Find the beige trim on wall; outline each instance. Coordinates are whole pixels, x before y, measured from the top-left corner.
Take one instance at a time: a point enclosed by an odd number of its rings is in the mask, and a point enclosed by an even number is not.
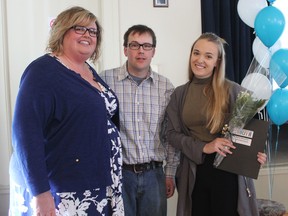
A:
[[[1,19],[0,17],[1,24],[1,28],[0,33],[1,31],[0,42],[0,47],[2,47],[1,58],[0,63],[1,61],[1,70],[0,74],[3,81],[2,89],[0,90],[4,90],[3,95],[4,93],[4,102],[2,98],[0,103],[5,105],[4,108],[3,112],[5,112],[6,119],[6,123],[7,139],[5,143],[9,144],[8,145],[8,149],[11,156],[12,151],[11,144],[11,124],[12,120],[11,107],[10,86],[9,66],[8,51],[8,43],[7,28],[7,24],[6,20],[7,16],[6,9],[6,0],[2,0],[0,4],[1,14]]]
[[[121,62],[122,49],[120,49],[122,46],[121,42],[122,36],[120,33],[120,21],[121,23],[119,8],[119,1],[113,1],[101,0],[101,14],[98,15],[101,20],[101,25],[104,27],[103,36],[102,53],[100,63],[99,72],[103,70],[112,68],[113,67],[119,67],[122,63]]]

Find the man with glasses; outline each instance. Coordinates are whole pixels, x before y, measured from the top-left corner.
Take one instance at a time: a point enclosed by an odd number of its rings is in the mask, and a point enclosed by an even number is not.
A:
[[[167,199],[173,195],[174,191],[174,178],[179,159],[178,155],[173,147],[168,144],[165,138],[165,131],[164,116],[166,107],[170,99],[170,96],[174,89],[173,85],[168,79],[152,70],[150,64],[155,53],[156,41],[156,37],[154,31],[150,28],[144,25],[134,25],[128,29],[124,35],[124,53],[127,58],[127,60],[123,66],[102,72],[100,75],[115,92],[119,100],[120,106],[120,135],[122,140],[123,156],[123,193],[125,216],[152,216],[167,216]]]

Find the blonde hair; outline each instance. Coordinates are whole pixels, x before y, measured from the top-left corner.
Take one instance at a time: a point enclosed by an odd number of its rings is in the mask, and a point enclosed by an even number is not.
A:
[[[50,31],[50,35],[47,47],[46,46],[46,51],[51,52],[58,54],[61,54],[63,51],[63,40],[65,35],[67,31],[73,27],[75,25],[83,25],[83,26],[87,25],[91,22],[95,22],[97,29],[98,34],[97,37],[97,45],[94,52],[93,53],[89,59],[94,63],[99,58],[100,54],[100,48],[102,40],[102,28],[98,21],[97,17],[94,14],[87,10],[81,7],[76,6],[68,9],[60,13],[57,17],[53,23]]]
[[[225,53],[224,44],[226,44],[226,41],[215,34],[208,32],[209,33],[204,33],[193,43],[190,54],[190,59],[193,52],[194,47],[197,41],[202,40],[206,40],[215,44],[218,48],[218,59],[217,64],[213,72],[211,84],[207,86],[204,90],[204,94],[207,96],[208,100],[206,118],[206,126],[212,134],[219,132],[222,128],[225,122],[225,114],[228,110],[229,96],[229,85],[225,78]],[[194,74],[192,70],[190,60],[189,62],[189,80],[192,81]]]

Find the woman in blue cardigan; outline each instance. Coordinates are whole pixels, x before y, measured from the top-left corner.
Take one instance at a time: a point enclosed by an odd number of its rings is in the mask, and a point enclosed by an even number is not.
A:
[[[95,62],[99,56],[102,29],[95,15],[82,7],[72,7],[59,14],[53,23],[47,49],[48,53],[35,60],[27,67],[22,76],[13,119],[13,147],[14,151],[10,163],[10,215],[41,215],[124,215],[121,189],[122,185],[122,174],[121,167],[122,159],[120,138],[117,127],[118,99],[114,93],[87,62],[88,59]],[[113,122],[113,116],[117,120]]]

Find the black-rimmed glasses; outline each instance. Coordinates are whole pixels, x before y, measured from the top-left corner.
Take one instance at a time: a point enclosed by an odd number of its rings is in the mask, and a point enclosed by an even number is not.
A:
[[[97,37],[99,33],[98,33],[97,29],[93,28],[88,28],[83,26],[79,26],[75,25],[76,26],[72,26],[71,29],[74,29],[75,33],[82,35],[83,35],[88,31],[90,36],[93,37]]]
[[[148,51],[151,50],[155,47],[153,44],[147,43],[140,44],[137,42],[132,42],[128,44],[128,47],[132,50],[136,50],[140,49],[141,46],[144,50]]]

